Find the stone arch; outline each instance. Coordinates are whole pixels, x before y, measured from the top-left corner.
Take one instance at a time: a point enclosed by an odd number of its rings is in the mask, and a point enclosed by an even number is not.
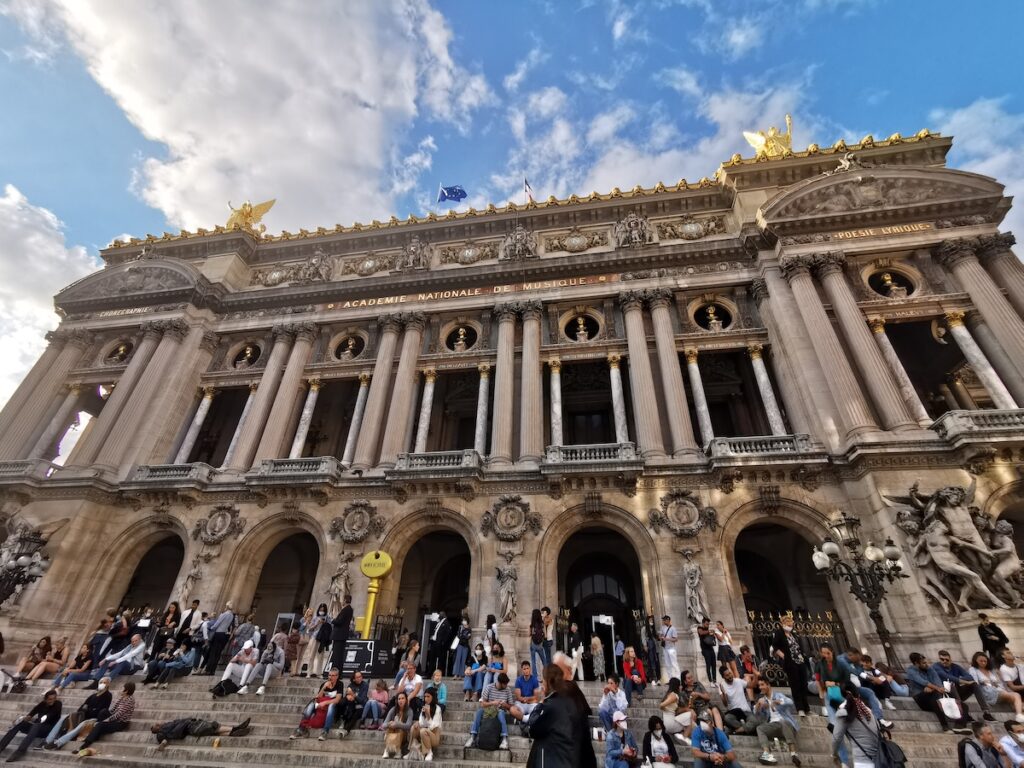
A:
[[[322,580],[327,549],[326,537],[320,524],[311,516],[302,512],[272,515],[254,525],[243,537],[233,549],[223,577],[215,605],[219,609],[226,601],[231,601],[235,609],[241,611],[247,610],[251,602],[266,560],[275,547],[290,536],[304,532],[312,535],[319,550],[319,561],[317,565],[317,576],[314,582],[314,594]],[[212,594],[201,586],[198,591],[208,599]],[[207,571],[213,570],[207,565]]]
[[[586,528],[608,528],[624,536],[633,546],[640,564],[641,589],[647,610],[663,609],[665,590],[662,580],[659,554],[655,541],[645,524],[632,513],[619,507],[603,503],[599,512],[596,516],[585,511],[585,504],[569,507],[547,526],[539,543],[535,567],[536,594],[532,603],[524,596],[520,600],[521,605],[548,605],[553,608],[558,605],[558,564],[560,551],[572,535]]]
[[[111,266],[82,278],[63,289],[55,296],[55,305],[67,313],[73,313],[83,311],[99,302],[106,306],[149,306],[178,301],[186,301],[200,306],[211,283],[192,265],[177,259],[153,258],[126,262],[115,266]]]
[[[384,536],[378,548],[391,556],[395,566],[392,572],[383,580],[376,609],[377,614],[387,613],[395,609],[402,578],[402,565],[411,548],[423,537],[434,532],[452,532],[460,536],[466,543],[471,557],[468,609],[472,621],[482,626],[483,622],[481,599],[483,584],[489,581],[483,572],[483,560],[479,533],[465,516],[454,510],[443,507],[424,507],[400,518],[400,523],[391,526]]]

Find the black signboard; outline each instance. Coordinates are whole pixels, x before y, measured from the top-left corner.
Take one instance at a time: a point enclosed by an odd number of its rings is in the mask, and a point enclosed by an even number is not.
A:
[[[390,647],[385,642],[374,640],[351,639],[346,642],[345,656],[342,668],[342,674],[344,678],[349,678],[355,671],[362,671],[365,676],[392,678],[393,672],[393,659]]]

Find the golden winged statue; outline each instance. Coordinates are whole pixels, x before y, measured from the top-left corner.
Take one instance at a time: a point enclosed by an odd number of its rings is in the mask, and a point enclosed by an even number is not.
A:
[[[743,135],[746,140],[755,150],[755,158],[762,159],[782,157],[792,151],[792,119],[788,113],[785,118],[787,132],[781,133],[776,126],[770,127],[767,132],[761,131],[752,132],[744,131]]]
[[[237,228],[260,234],[266,231],[266,226],[260,223],[262,218],[275,204],[276,198],[255,205],[248,201],[244,202],[238,209],[234,208],[229,201],[228,206],[232,213],[225,226],[228,230]]]

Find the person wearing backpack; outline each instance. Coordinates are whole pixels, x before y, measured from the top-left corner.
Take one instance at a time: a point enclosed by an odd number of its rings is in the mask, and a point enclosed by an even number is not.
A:
[[[544,648],[545,630],[543,620],[540,609],[534,608],[531,613],[530,626],[530,661],[532,669],[542,669],[546,663]]]
[[[1003,758],[997,748],[995,736],[990,725],[984,722],[973,722],[972,726],[973,738],[962,739],[958,744],[958,761],[960,768],[1004,768]]]
[[[494,684],[485,685],[479,701],[479,706],[470,729],[470,736],[465,744],[466,748],[476,747],[482,749],[508,749],[508,743],[507,714],[514,704],[513,692],[509,685],[509,677],[502,671],[497,676]],[[497,720],[500,725],[500,743],[493,747],[482,738],[482,727],[484,719],[491,720]],[[496,727],[487,722],[487,731],[493,731]],[[489,714],[486,710],[496,710],[494,715]]]
[[[838,757],[848,739],[852,746],[851,761],[843,761],[852,768],[902,768],[905,762],[905,757],[901,748],[893,742],[883,738],[878,722],[868,707],[859,696],[857,688],[851,681],[843,687],[843,701],[836,712],[835,728],[833,732],[832,754]]]

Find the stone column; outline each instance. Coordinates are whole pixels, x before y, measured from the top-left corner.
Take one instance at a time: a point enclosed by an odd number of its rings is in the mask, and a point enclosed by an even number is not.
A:
[[[549,371],[550,411],[550,440],[552,445],[562,445],[564,440],[563,431],[562,405],[560,371],[561,361],[556,358],[548,361]]]
[[[389,315],[380,319],[381,331],[371,383],[362,420],[363,427],[358,431],[358,439],[351,467],[355,469],[366,469],[376,463],[384,413],[387,401],[398,334],[402,326],[402,315]]]
[[[45,453],[52,444],[68,427],[71,421],[80,397],[81,385],[77,383],[66,385],[67,393],[57,412],[26,458],[33,459],[43,458]]]
[[[642,308],[642,295],[633,291],[625,291],[618,296],[623,310],[629,358],[629,369],[634,415],[636,426],[638,451],[643,458],[664,457],[665,453],[650,364]]]
[[[489,397],[490,372],[491,368],[488,363],[483,362],[478,364],[478,369],[480,377],[478,389],[478,397],[475,426],[474,443],[474,448],[481,460],[486,454],[486,447],[488,423]]]
[[[425,380],[417,423],[417,430],[413,453],[426,453],[426,448],[432,410],[436,377],[436,370],[428,369],[423,372]]]
[[[1006,291],[1009,303],[1014,307],[1020,317],[1024,317],[1024,266],[1010,248],[1016,243],[1013,233],[1002,233],[992,236],[980,237],[979,261],[992,276],[997,285]]]
[[[85,334],[61,330],[47,332],[45,338],[50,343],[0,412],[0,445],[6,444],[9,431],[14,423],[24,415],[26,406],[33,398],[41,384],[51,375],[51,370],[58,366],[58,360],[64,352],[68,343],[72,338],[76,339],[75,349],[78,359],[87,345]]]
[[[225,460],[225,466],[235,470],[248,470],[251,466],[271,408],[274,403],[283,374],[285,362],[294,341],[296,330],[289,326],[279,326],[274,328],[274,342],[263,374],[248,412],[238,426],[237,442],[233,451],[229,449],[230,460]],[[290,406],[291,400],[290,396],[287,401]]]
[[[870,410],[818,295],[810,273],[812,257],[808,255],[783,256],[780,265],[784,275],[790,284],[795,301],[818,358],[846,435],[850,436],[877,429]]]
[[[1024,375],[1024,319],[1013,308],[976,256],[977,241],[969,239],[947,240],[938,247],[937,257],[940,262],[952,271],[958,282],[970,296],[975,306],[1000,342],[1020,374]]]
[[[281,458],[290,422],[299,391],[300,385],[316,333],[316,326],[311,323],[302,323],[293,327],[295,341],[291,348],[287,364],[282,375],[252,463],[254,465],[265,459]],[[261,385],[261,394],[265,394]]]
[[[665,288],[648,292],[648,303],[650,308],[662,382],[665,395],[666,407],[672,443],[671,447],[673,456],[692,455],[700,453],[696,443],[690,418],[682,375],[669,308],[671,303],[671,292]]]
[[[938,392],[942,397],[946,405],[949,410],[960,410],[962,407],[960,402],[956,398],[948,384],[943,382],[938,385]]]
[[[537,301],[525,302],[522,315],[523,319],[520,410],[520,450],[518,460],[529,465],[539,465],[544,454],[543,437],[543,368],[540,359],[542,304]]]
[[[617,444],[629,443],[628,426],[625,407],[625,400],[620,368],[620,355],[612,353],[607,356],[610,380],[616,440]]]
[[[709,409],[707,403],[698,362],[698,350],[691,348],[684,351],[687,363],[687,368],[701,435],[701,443],[705,448],[714,438]]]
[[[359,378],[359,388],[342,457],[342,464],[347,467],[351,465],[354,457],[357,440],[362,422],[369,389],[370,377],[369,373],[360,373]]]
[[[761,344],[750,344],[747,349],[752,365],[756,382],[769,423],[773,435],[779,436],[788,434],[771,382],[763,357],[763,349]]]
[[[150,412],[153,398],[166,383],[173,362],[181,348],[181,342],[189,331],[189,324],[183,320],[163,321],[163,335],[157,348],[126,402],[116,423],[96,456],[95,463],[108,467],[117,467],[136,434],[143,429]]]
[[[967,315],[965,322],[971,334],[979,345],[1013,398],[1018,403],[1024,403],[1024,378],[1018,371],[1000,343],[978,312],[972,312]]]
[[[902,396],[891,376],[891,367],[887,364],[870,331],[850,289],[843,271],[846,259],[842,252],[817,253],[814,257],[815,269],[832,304],[833,310],[876,408],[886,430],[917,429],[918,425],[909,413]]]
[[[198,405],[190,426],[182,443],[172,462],[178,464],[186,463],[193,449],[217,391],[213,386],[207,386],[202,389],[202,397]]]
[[[319,378],[309,380],[309,388],[289,454],[290,459],[301,458],[321,386],[321,382]]]
[[[512,439],[514,404],[514,362],[515,310],[513,306],[506,304],[495,308],[494,313],[498,320],[498,332],[492,431],[490,453],[488,463],[494,466],[509,465],[512,459]]]
[[[949,387],[961,409],[968,410],[978,410],[978,405],[964,384],[960,374],[952,374],[947,377]]]
[[[882,355],[894,377],[897,386],[910,413],[920,426],[927,427],[932,421],[895,350],[885,331],[885,321],[881,318],[872,318],[869,322],[875,340]]]
[[[964,312],[946,312],[946,321],[951,334],[979,379],[988,392],[997,408],[1002,409],[1013,409],[1018,406],[963,323]]]
[[[240,436],[256,397],[256,393],[259,385],[256,381],[249,384],[249,393],[222,463],[222,467],[229,466],[235,452],[238,442]]]
[[[405,321],[405,331],[384,436],[378,466],[389,468],[395,465],[398,453],[405,451],[405,440],[411,414],[410,404],[416,383],[418,358],[422,341],[422,333],[425,326],[425,318],[420,312],[408,315]]]

